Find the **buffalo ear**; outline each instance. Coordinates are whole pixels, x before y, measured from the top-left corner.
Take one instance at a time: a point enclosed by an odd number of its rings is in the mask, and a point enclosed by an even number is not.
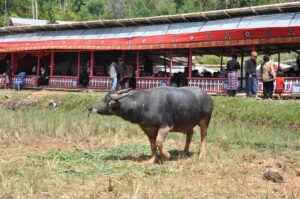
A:
[[[115,108],[119,106],[119,102],[114,100],[112,100],[108,103],[109,107],[110,108],[112,109]]]

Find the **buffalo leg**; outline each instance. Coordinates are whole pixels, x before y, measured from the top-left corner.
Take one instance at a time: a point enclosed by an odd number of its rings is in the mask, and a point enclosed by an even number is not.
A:
[[[184,157],[188,157],[189,155],[189,150],[190,144],[192,140],[193,132],[193,130],[191,130],[187,132],[186,135],[186,141],[184,149],[182,156]]]
[[[165,150],[163,148],[163,144],[167,135],[168,135],[168,132],[172,129],[169,127],[163,127],[165,128],[161,128],[158,130],[158,134],[156,140],[156,144],[158,148],[163,159],[168,160],[170,158],[170,154]]]
[[[211,116],[207,116],[209,117],[206,117],[201,120],[199,124],[201,133],[201,137],[200,150],[199,158],[201,158],[205,157],[206,153],[206,141],[207,133],[207,129],[209,125],[210,119]]]
[[[157,147],[155,138],[153,138],[149,136],[148,135],[149,142],[150,140],[152,155],[151,153],[151,157],[148,162],[151,164],[155,163],[157,155]]]

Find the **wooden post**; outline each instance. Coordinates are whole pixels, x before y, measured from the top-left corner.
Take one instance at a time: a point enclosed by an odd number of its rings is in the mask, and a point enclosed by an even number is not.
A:
[[[220,72],[223,70],[223,63],[224,51],[223,53],[224,50],[225,49],[222,50],[221,59]]]
[[[12,70],[11,68],[12,72],[12,76],[13,75],[16,73],[15,60],[15,53],[12,53],[11,58],[11,64]]]
[[[37,70],[36,75],[39,76],[40,66],[40,56],[38,56],[37,66]]]
[[[173,67],[172,62],[172,58],[173,60],[172,53],[172,47],[170,50],[170,67],[169,65],[170,69],[169,80],[169,86],[171,86],[172,80],[172,65]]]
[[[188,66],[189,72],[188,77],[191,78],[192,76],[192,48],[189,48],[189,53],[188,62]]]
[[[243,72],[244,68],[244,51],[242,51],[241,58],[241,80],[240,85],[241,83],[241,88],[243,88],[243,82],[244,76]]]
[[[93,73],[94,61],[94,51],[91,51],[90,64],[90,77],[93,77]]]
[[[54,69],[54,61],[55,63],[54,56],[54,51],[51,51],[51,64],[50,73],[50,77],[54,76],[53,75]]]
[[[139,50],[137,50],[136,59],[137,64],[136,62],[137,65],[136,70],[136,77],[139,78],[140,74],[140,65],[139,67],[140,63],[139,57],[140,53]]]
[[[164,48],[164,70],[166,74],[166,50]]]
[[[125,50],[122,50],[122,57],[124,64],[125,62]]]
[[[280,51],[278,54],[278,71],[280,68],[281,63],[279,62],[281,62]]]
[[[77,62],[78,60],[77,71],[77,76],[79,82],[80,72],[80,64],[81,66],[80,60],[81,62],[80,55],[81,55],[79,51],[77,54],[78,54],[78,58]]]

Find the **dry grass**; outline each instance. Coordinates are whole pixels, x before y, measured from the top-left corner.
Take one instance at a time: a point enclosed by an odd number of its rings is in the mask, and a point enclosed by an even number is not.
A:
[[[208,156],[202,160],[197,159],[197,153],[199,142],[199,128],[195,129],[194,139],[191,146],[192,157],[185,159],[180,159],[180,152],[183,148],[185,136],[178,134],[170,134],[167,139],[166,145],[172,156],[172,160],[153,165],[149,165],[144,162],[150,153],[150,149],[147,139],[138,127],[113,117],[93,117],[88,120],[85,111],[87,104],[98,99],[100,94],[91,93],[65,94],[54,94],[50,92],[24,92],[18,93],[10,92],[1,93],[1,96],[10,95],[9,101],[3,97],[0,101],[1,106],[0,113],[0,198],[179,198],[300,198],[300,178],[295,174],[300,168],[300,148],[299,121],[293,118],[299,116],[299,102],[270,102],[286,112],[280,114],[289,122],[287,126],[275,116],[270,120],[263,118],[264,114],[270,117],[273,113],[272,107],[263,110],[267,103],[244,100],[235,100],[224,98],[215,98],[216,110],[208,135]],[[270,169],[277,171],[284,177],[284,184],[277,184],[263,180],[262,174]],[[45,108],[50,100],[61,101],[57,109],[51,109]],[[17,102],[21,102],[20,110],[14,111],[7,109]],[[247,120],[245,114],[257,116]],[[278,120],[280,125],[274,125]],[[254,111],[248,108],[252,106]]]

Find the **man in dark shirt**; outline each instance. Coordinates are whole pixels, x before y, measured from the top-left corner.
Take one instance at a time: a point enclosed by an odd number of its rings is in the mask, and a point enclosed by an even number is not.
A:
[[[227,90],[228,96],[234,97],[236,95],[236,91],[238,87],[238,85],[237,70],[241,69],[240,68],[240,65],[238,61],[237,60],[237,55],[236,53],[232,53],[232,58],[231,60],[227,62],[228,80],[228,92]]]
[[[127,78],[126,80],[125,75],[125,64],[123,59],[122,58],[118,58],[118,75],[117,80],[118,78],[119,88],[120,90],[124,89]]]
[[[38,83],[40,86],[44,86],[48,85],[49,81],[49,76],[44,67],[41,67],[40,72],[41,70],[40,76],[38,82]]]
[[[8,61],[7,59],[5,69],[5,74],[9,74],[10,75],[12,71],[12,66],[9,59]]]
[[[144,70],[144,74],[145,78],[147,76],[152,76],[153,74],[153,63],[151,59],[146,55],[145,58]]]
[[[258,85],[258,80],[256,72],[257,63],[256,60],[257,56],[257,52],[253,51],[251,54],[251,58],[245,62],[245,71],[246,87],[246,91],[247,97],[257,97]]]

